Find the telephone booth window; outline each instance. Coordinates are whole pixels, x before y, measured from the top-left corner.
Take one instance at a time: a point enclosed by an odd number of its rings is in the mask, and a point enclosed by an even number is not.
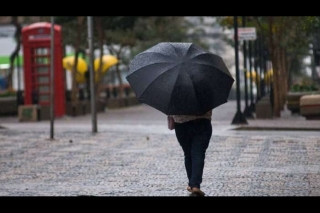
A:
[[[48,48],[38,47],[40,48],[34,48],[31,57],[32,57],[31,61],[33,61],[32,69],[31,70],[33,78],[33,83],[34,81],[33,87],[34,95],[38,95],[38,100],[37,98],[38,103],[36,104],[45,105],[49,105],[50,103],[50,53],[50,49]]]

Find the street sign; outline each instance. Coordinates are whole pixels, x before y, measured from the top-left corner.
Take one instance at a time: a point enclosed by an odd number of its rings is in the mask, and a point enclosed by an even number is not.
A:
[[[238,36],[239,40],[256,40],[256,28],[254,27],[239,27],[238,30]]]

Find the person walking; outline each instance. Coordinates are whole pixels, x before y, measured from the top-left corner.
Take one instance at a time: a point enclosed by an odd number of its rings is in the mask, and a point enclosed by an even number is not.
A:
[[[211,122],[212,118],[212,110],[211,110],[202,115],[171,115],[174,120],[174,128],[176,137],[183,151],[184,155],[184,160],[185,168],[188,180],[187,190],[191,193],[190,196],[198,196],[202,197],[206,195],[201,189],[201,185],[202,181],[205,162],[206,151],[209,145],[210,140],[212,135],[212,126]]]

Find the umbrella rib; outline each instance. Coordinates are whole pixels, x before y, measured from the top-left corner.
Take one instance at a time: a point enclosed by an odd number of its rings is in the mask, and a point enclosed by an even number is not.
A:
[[[214,66],[213,64],[204,63],[200,62],[192,62],[200,65],[202,65],[209,66],[218,70],[226,74],[232,78],[231,74],[229,72],[225,72],[223,68],[221,67]],[[223,59],[219,56],[209,52],[204,52],[206,53],[202,53],[197,55],[191,58],[194,59],[197,57],[201,55],[209,54],[215,56],[213,57],[218,57],[222,60]],[[226,67],[225,69],[227,69]]]
[[[158,76],[158,77],[162,75],[163,75],[170,70],[174,69],[175,65],[174,67],[165,71]],[[154,83],[157,79],[156,77],[152,82],[149,83],[147,87],[148,87]],[[140,97],[144,96],[143,95],[146,91],[146,89],[141,93]],[[177,77],[174,84],[175,85],[177,81]],[[171,97],[170,95],[170,99],[169,104],[171,101]],[[168,109],[169,107],[170,103],[169,105],[168,103]],[[134,71],[136,72],[139,70]],[[174,89],[174,86],[173,87]]]
[[[171,103],[172,95],[173,94],[171,90],[171,92],[170,95],[171,93],[169,100],[169,104],[167,105],[168,107],[167,106],[167,111],[169,111],[170,103]],[[175,81],[175,83],[174,83],[172,88],[176,88],[175,87],[178,77],[178,76],[177,74]]]
[[[134,72],[138,72],[143,69],[147,68],[154,65],[161,64],[170,63],[172,62],[167,62],[163,61],[165,62],[157,62],[150,64],[148,64],[142,67],[140,67],[130,71],[130,73],[128,75]]]
[[[196,94],[196,92],[194,82],[193,82],[191,77],[187,71],[187,75],[189,76],[191,83],[192,81],[192,86],[194,94]],[[197,96],[195,96],[198,104],[198,101],[199,103]]]

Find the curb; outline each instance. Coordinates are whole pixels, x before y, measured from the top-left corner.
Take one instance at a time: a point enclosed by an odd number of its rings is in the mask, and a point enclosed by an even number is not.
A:
[[[233,129],[231,130],[236,130],[243,131],[241,130],[247,131],[245,130],[256,131],[320,131],[320,128],[314,127],[280,127],[267,127],[249,126],[241,126]]]

